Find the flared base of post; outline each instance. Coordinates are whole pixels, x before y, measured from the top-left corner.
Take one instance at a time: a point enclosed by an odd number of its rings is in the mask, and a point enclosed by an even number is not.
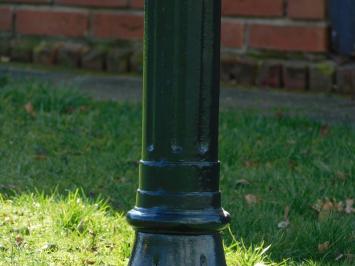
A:
[[[161,234],[156,234],[137,232],[133,252],[128,266],[210,266],[225,266],[226,264],[223,248],[222,239],[219,233],[208,234],[204,235],[183,235]]]

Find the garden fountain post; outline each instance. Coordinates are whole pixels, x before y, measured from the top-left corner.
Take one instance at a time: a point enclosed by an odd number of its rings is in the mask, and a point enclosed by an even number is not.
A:
[[[137,191],[136,206],[127,215],[128,222],[137,230],[135,242],[129,266],[193,266],[197,265],[220,266],[225,265],[225,259],[220,231],[229,223],[229,214],[221,208],[221,195],[219,191],[218,128],[219,91],[220,15],[220,0],[145,0],[144,74],[143,105],[143,127],[142,158],[140,164],[139,187]]]

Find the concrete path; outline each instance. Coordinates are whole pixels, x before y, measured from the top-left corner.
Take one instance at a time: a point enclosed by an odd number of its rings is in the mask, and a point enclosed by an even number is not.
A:
[[[247,110],[256,110],[265,114],[273,113],[277,111],[281,111],[286,114],[306,116],[312,119],[326,123],[337,123],[351,125],[355,127],[355,101],[347,98],[335,95],[330,95],[306,93],[297,93],[271,90],[245,89],[227,87],[221,89],[221,104],[222,108],[231,108]],[[0,77],[6,75],[16,79],[38,79],[48,81],[63,87],[70,87],[77,88],[87,94],[97,99],[104,100],[111,100],[137,102],[141,101],[141,92],[142,84],[141,79],[135,77],[103,75],[84,72],[79,72],[53,71],[33,69],[29,66],[17,66],[4,64],[0,64]]]

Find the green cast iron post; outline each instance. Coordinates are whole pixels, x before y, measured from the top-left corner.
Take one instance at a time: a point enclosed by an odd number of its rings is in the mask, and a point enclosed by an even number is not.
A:
[[[192,266],[199,265],[218,266],[225,265],[225,261],[220,232],[229,221],[229,214],[221,208],[221,196],[219,190],[218,129],[219,90],[220,16],[220,0],[145,0],[144,74],[143,130],[142,159],[140,163],[140,177],[135,208],[128,213],[127,218],[136,231],[136,239],[130,262],[132,266],[158,265],[163,266]]]

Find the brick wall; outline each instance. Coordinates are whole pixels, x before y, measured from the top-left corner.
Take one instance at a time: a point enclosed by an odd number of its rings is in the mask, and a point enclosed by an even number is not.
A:
[[[65,63],[73,66],[84,67],[120,72],[141,70],[141,42],[143,34],[143,0],[0,0],[0,53],[12,60],[32,61],[51,64]],[[328,60],[330,56],[329,29],[327,18],[327,0],[222,0],[222,76],[224,81],[253,86],[285,87],[299,89],[313,89],[310,87],[326,87],[326,91],[334,87],[334,77],[328,75],[334,64]],[[319,70],[317,75],[327,74],[323,79],[321,84],[313,84],[314,73],[312,69]]]
[[[222,21],[222,46],[229,48],[238,48],[244,51],[252,49],[298,52],[309,52],[324,53],[328,51],[328,29],[326,19],[326,5],[324,0],[290,0],[286,1],[282,0],[224,0],[222,6],[222,12],[224,17]]]
[[[324,53],[328,51],[328,32],[326,20],[326,7],[325,0],[223,0],[222,7],[223,18],[222,25],[222,47],[239,50],[244,52],[248,50],[270,50],[279,51]],[[75,38],[81,38],[89,40],[114,39],[141,39],[143,34],[143,0],[0,0],[0,28],[2,32],[9,32],[17,36],[21,35],[42,36],[57,36]]]

